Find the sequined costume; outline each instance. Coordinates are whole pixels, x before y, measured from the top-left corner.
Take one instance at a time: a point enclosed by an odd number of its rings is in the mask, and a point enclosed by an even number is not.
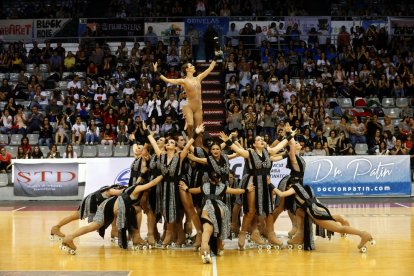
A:
[[[272,213],[272,200],[267,181],[267,176],[269,176],[272,163],[270,159],[269,155],[266,149],[263,149],[261,157],[254,149],[249,149],[249,157],[246,163],[248,170],[249,180],[245,184],[244,188],[246,189],[251,177],[253,179],[253,184],[255,188],[256,204],[256,214],[260,216],[264,216]],[[243,207],[246,214],[248,211],[247,200],[244,200],[244,205]]]
[[[170,163],[167,163],[167,154],[160,154],[160,171],[164,178],[161,184],[162,188],[161,201],[161,213],[164,217],[167,223],[172,223],[177,221],[179,213],[179,209],[181,208],[181,202],[179,196],[179,189],[178,184],[181,177],[181,170],[180,157],[176,155],[171,159]]]
[[[208,173],[207,166],[203,164],[197,163],[195,163],[195,164],[191,169],[189,176],[190,181],[186,184],[191,188],[196,188],[202,186],[203,182],[203,179],[208,179]],[[208,157],[208,153],[203,148],[199,147],[194,147],[194,156],[200,158],[206,158]],[[201,205],[202,200],[201,195],[192,195],[193,199],[193,203],[195,207],[196,206],[200,207]]]
[[[207,212],[210,219],[210,221],[206,220],[202,218],[201,220],[202,224],[207,223],[212,224],[213,228],[213,234],[211,239],[210,237],[210,246],[214,253],[217,246],[216,238],[223,240],[228,238],[230,231],[230,221],[231,215],[230,211],[227,206],[223,201],[223,199],[227,189],[227,186],[221,182],[216,185],[209,183],[205,183],[201,188],[201,193],[203,197],[202,204],[202,210]]]
[[[104,186],[102,187],[98,190],[90,194],[83,199],[78,208],[79,214],[80,219],[84,219],[87,218],[89,223],[92,222],[95,215],[97,211],[98,207],[107,197],[105,196],[105,192],[110,189],[122,189],[126,188],[120,185],[113,185],[111,186]]]

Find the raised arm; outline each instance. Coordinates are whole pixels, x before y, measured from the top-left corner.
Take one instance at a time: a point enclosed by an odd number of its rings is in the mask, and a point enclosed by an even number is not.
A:
[[[142,127],[144,131],[145,135],[147,135],[147,137],[153,148],[156,155],[159,157],[162,151],[161,150],[156,142],[154,138],[147,128],[145,123],[143,121],[142,123]]]
[[[254,187],[252,183],[250,183],[247,187],[246,189],[236,188],[227,187],[226,192],[226,194],[232,194],[237,195],[245,193],[254,191]]]
[[[293,131],[293,133],[289,124],[286,124],[285,129],[285,134],[286,132],[288,136],[273,147],[268,147],[267,149],[270,155],[273,155],[277,153],[288,144],[289,141],[292,140],[294,141],[293,137],[295,136],[296,132],[297,131]]]
[[[249,158],[249,153],[247,150],[240,148],[231,141],[227,135],[223,132],[222,131],[219,135],[219,138],[225,142],[227,146],[229,146],[233,151],[237,153],[244,158]]]
[[[206,165],[207,164],[208,164],[207,158],[201,158],[197,157],[190,153],[187,156],[190,160],[198,163]]]
[[[191,193],[192,194],[200,194],[201,192],[201,187],[193,188],[189,188],[184,182],[180,181],[179,184],[179,188],[184,191],[187,192]]]
[[[194,142],[196,137],[201,133],[204,132],[204,125],[202,124],[198,126],[197,127],[195,130],[195,136],[190,138],[189,140],[183,149],[180,153],[180,159],[183,160],[186,156],[187,158],[188,153],[190,148]]]
[[[185,82],[184,81],[183,79],[171,79],[167,78],[160,73],[157,69],[157,67],[158,65],[157,62],[153,63],[153,68],[155,73],[158,74],[159,74],[161,80],[168,83],[176,85],[181,85]]]
[[[210,74],[210,73],[214,68],[216,64],[216,62],[214,59],[210,64],[208,68],[203,72],[198,75],[197,78],[201,81]]]
[[[163,178],[162,174],[151,181],[146,184],[141,185],[137,185],[134,189],[134,190],[131,195],[132,198],[137,198],[139,193],[148,189],[160,183]]]

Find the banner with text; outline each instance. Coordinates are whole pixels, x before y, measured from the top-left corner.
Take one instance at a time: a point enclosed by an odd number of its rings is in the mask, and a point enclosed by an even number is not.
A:
[[[306,166],[304,183],[312,186],[317,196],[364,196],[371,195],[375,196],[380,195],[411,195],[411,181],[410,158],[407,154],[403,156],[348,156],[306,157]]]
[[[50,18],[46,19],[35,19],[33,23],[34,26],[33,37],[39,39],[44,39],[53,37],[68,24],[71,20],[72,19],[66,18]]]
[[[191,26],[193,26],[195,30],[197,30],[199,34],[199,46],[197,55],[197,59],[205,59],[205,52],[204,35],[208,27],[208,26],[212,26],[217,33],[218,37],[221,39],[226,35],[229,28],[229,21],[228,17],[193,17],[189,18],[185,18],[185,33],[187,36]],[[221,45],[223,44],[223,41],[220,41]]]
[[[42,163],[34,164],[20,163],[16,160],[13,167],[14,183],[14,196],[21,196],[35,197],[42,196],[72,196],[78,194],[78,163],[53,163],[55,164]]]
[[[323,34],[323,31],[327,31],[326,35],[331,32],[330,25],[331,27],[331,18],[328,16],[311,17],[303,16],[285,16],[285,22],[286,26],[294,28],[295,24],[297,24],[298,29],[300,33],[299,39],[306,41],[308,40],[308,34],[313,27],[316,31]]]
[[[0,40],[11,41],[26,40],[30,40],[32,39],[33,27],[33,20],[31,19],[13,19],[9,20],[0,20]]]
[[[83,37],[86,28],[90,28],[92,33],[96,33],[100,36],[120,36],[124,37],[129,36],[144,36],[144,20],[140,18],[132,18],[128,19],[124,18],[109,18],[105,19],[103,18],[101,19],[82,19],[79,25],[79,31],[78,35]]]
[[[179,39],[179,45],[183,45],[182,44],[184,40],[184,23],[182,22],[168,22],[148,23],[146,22],[144,26],[145,26],[145,33],[150,25],[153,29],[153,32],[158,36],[158,40],[162,40],[165,45],[170,45],[170,36],[173,35],[178,37]]]

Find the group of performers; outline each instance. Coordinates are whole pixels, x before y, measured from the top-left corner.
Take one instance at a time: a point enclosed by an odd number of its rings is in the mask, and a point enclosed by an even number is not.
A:
[[[131,175],[128,187],[115,186],[106,186],[89,195],[84,199],[75,213],[65,218],[52,227],[51,234],[62,238],[62,247],[74,255],[76,248],[73,239],[96,230],[103,237],[107,226],[112,225],[111,238],[117,237],[119,246],[126,249],[130,239],[133,247],[156,247],[158,241],[163,249],[175,244],[180,247],[186,245],[186,235],[192,234],[192,224],[196,230],[193,247],[201,250],[203,263],[211,263],[211,252],[218,256],[223,253],[224,245],[223,241],[231,236],[238,236],[238,245],[240,250],[244,250],[246,243],[246,234],[250,232],[250,241],[259,247],[263,246],[280,248],[284,245],[276,236],[274,227],[276,219],[283,210],[287,210],[292,222],[292,226],[287,243],[290,247],[297,246],[307,250],[315,249],[313,240],[314,234],[312,224],[316,224],[316,235],[329,237],[334,232],[357,235],[361,238],[358,248],[362,251],[366,250],[365,244],[373,240],[370,233],[353,228],[342,216],[331,214],[328,209],[317,200],[311,188],[303,183],[305,162],[298,154],[301,145],[294,140],[294,133],[288,124],[285,129],[286,136],[277,140],[271,145],[267,145],[261,136],[256,137],[252,147],[246,150],[230,135],[220,134],[221,144],[205,133],[203,124],[195,128],[193,136],[187,141],[184,135],[155,139],[143,123],[142,128],[147,138],[147,144],[134,146],[134,160],[131,166]],[[288,157],[287,167],[291,169],[291,174],[282,179],[277,189],[270,183],[270,172],[272,161],[277,161]],[[245,158],[245,173],[241,181],[237,181],[234,174],[230,169],[229,160],[238,156]],[[87,218],[90,224],[66,235],[61,232],[61,227],[72,221]],[[146,240],[141,237],[141,225],[142,213],[146,213],[148,230]],[[202,137],[202,146],[194,148],[193,143],[198,137]],[[158,233],[157,223],[164,221],[164,230],[162,234]],[[224,148],[233,154],[224,154]]]

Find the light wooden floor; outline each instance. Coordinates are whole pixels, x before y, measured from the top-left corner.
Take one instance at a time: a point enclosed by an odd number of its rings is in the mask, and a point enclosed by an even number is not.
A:
[[[377,242],[376,247],[369,246],[366,254],[359,253],[356,247],[359,241],[357,237],[340,238],[337,234],[331,241],[320,238],[316,240],[317,250],[311,252],[294,250],[269,251],[265,250],[259,252],[255,249],[240,251],[236,250],[236,241],[227,241],[225,255],[217,258],[216,263],[212,265],[203,265],[198,252],[187,249],[139,251],[123,250],[112,244],[107,236],[104,241],[94,232],[75,240],[78,247],[77,254],[73,256],[59,250],[59,242],[49,242],[50,227],[61,218],[71,213],[71,211],[51,211],[53,206],[37,209],[32,206],[17,210],[19,206],[0,207],[0,275],[5,271],[59,271],[94,271],[98,272],[109,271],[124,271],[132,275],[251,275],[380,275],[414,275],[414,245],[413,202],[395,203],[390,202],[374,204],[341,204],[329,205],[332,213],[343,214],[354,226],[371,232]],[[278,234],[286,241],[285,235],[291,226],[286,213],[276,223]],[[64,232],[68,233],[81,225],[85,225],[85,222],[76,222],[63,228]]]

